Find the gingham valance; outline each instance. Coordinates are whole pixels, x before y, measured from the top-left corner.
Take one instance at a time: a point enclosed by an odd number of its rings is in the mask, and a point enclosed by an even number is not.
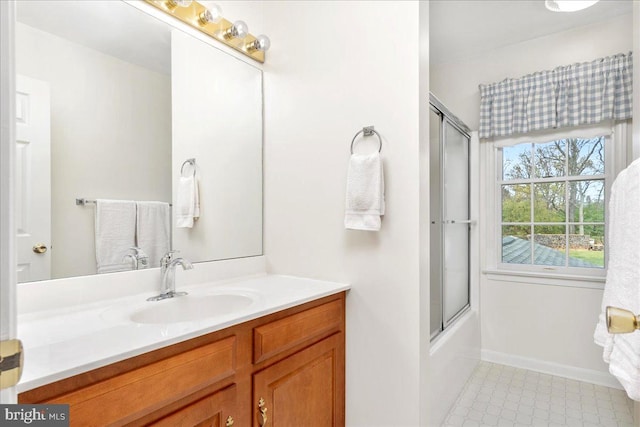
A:
[[[606,119],[623,120],[632,117],[632,53],[601,58],[591,62],[558,67],[551,71],[538,72],[516,79],[509,79],[489,85],[480,85],[481,104],[479,138],[486,138],[522,133],[545,129],[598,123]]]

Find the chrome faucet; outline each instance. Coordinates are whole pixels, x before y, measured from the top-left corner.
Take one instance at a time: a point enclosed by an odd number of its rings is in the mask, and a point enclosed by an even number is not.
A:
[[[148,266],[148,257],[144,251],[140,248],[135,246],[130,248],[126,255],[122,258],[122,262],[126,262],[129,258],[132,262],[133,270],[146,269]]]
[[[193,268],[192,263],[183,258],[174,258],[173,256],[178,251],[170,251],[164,255],[161,260],[161,269],[162,285],[161,292],[159,295],[146,299],[149,301],[156,301],[179,296],[187,295],[187,292],[175,292],[175,270],[177,265],[182,266],[183,270],[188,270]]]

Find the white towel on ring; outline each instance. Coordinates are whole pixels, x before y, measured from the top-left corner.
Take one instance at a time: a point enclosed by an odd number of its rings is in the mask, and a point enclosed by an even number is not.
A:
[[[356,230],[379,231],[381,227],[381,216],[385,214],[384,180],[382,160],[379,151],[371,154],[352,154],[349,162],[347,179],[345,219],[345,228]]]
[[[175,210],[176,214],[176,226],[179,228],[192,228],[195,222],[200,216],[199,190],[198,185],[198,180],[195,174],[186,177],[180,176],[178,184]]]
[[[640,331],[627,334],[609,334],[607,330],[605,311],[607,306],[617,307],[629,310],[636,314],[640,313],[640,223],[637,218],[640,213],[640,160],[636,160],[626,169],[619,174],[612,187],[609,205],[607,246],[609,251],[607,275],[602,304],[602,309],[594,335],[594,342],[603,347],[603,360],[609,364],[609,371],[620,381],[630,398],[640,401]]]

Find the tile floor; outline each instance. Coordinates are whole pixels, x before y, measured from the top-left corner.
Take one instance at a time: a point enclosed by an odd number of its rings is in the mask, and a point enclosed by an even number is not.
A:
[[[481,361],[449,413],[444,426],[594,426],[633,427],[633,404],[623,391],[606,387],[516,368]]]

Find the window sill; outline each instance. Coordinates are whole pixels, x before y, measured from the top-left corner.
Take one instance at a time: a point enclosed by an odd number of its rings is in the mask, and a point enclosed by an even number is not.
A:
[[[573,287],[591,289],[604,289],[605,277],[593,276],[585,276],[555,273],[544,273],[525,271],[518,271],[497,269],[486,269],[482,272],[489,280],[513,282],[528,284],[552,286]]]

